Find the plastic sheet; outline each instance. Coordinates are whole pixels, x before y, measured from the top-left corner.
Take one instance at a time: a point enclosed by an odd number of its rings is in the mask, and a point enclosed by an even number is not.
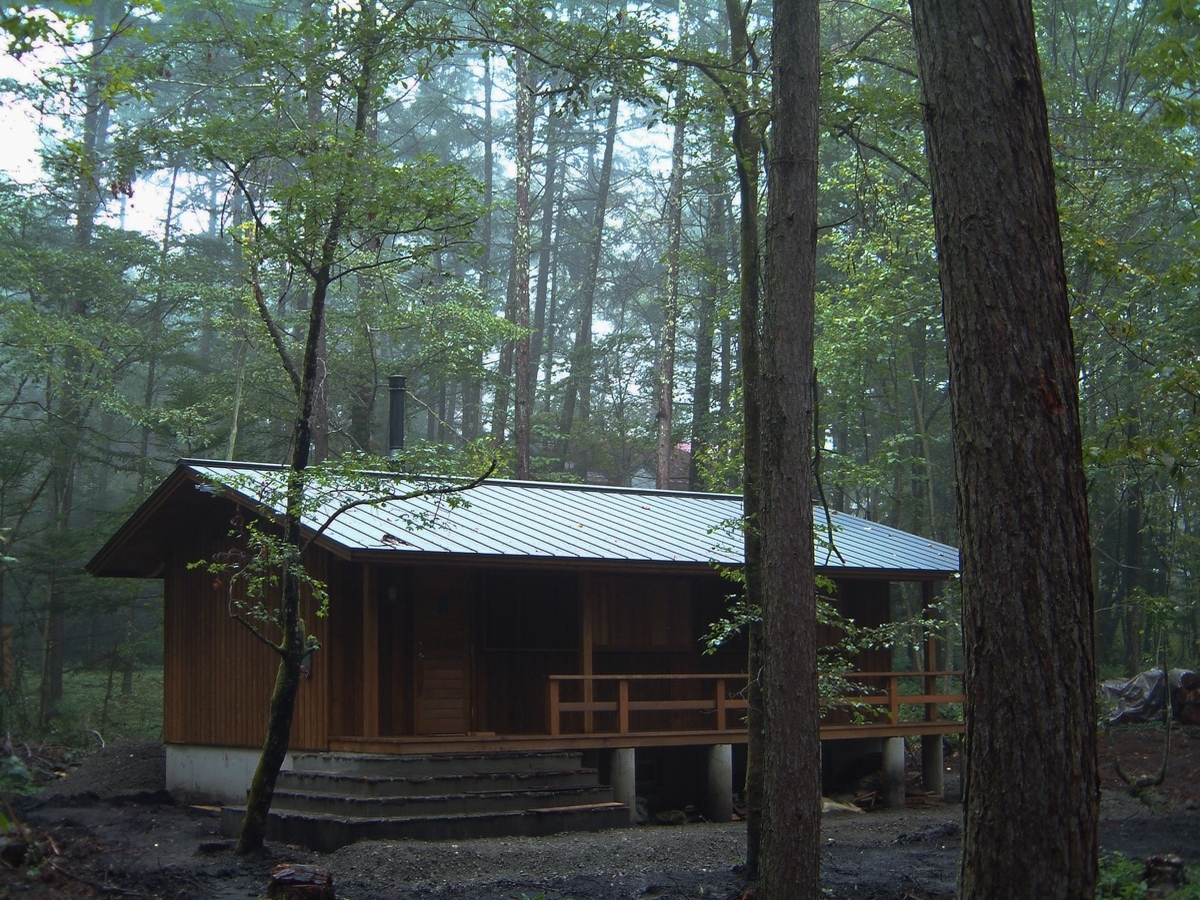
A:
[[[1148,722],[1160,719],[1168,693],[1162,670],[1156,669],[1140,673],[1130,679],[1114,679],[1103,681],[1100,688],[1102,700],[1110,706],[1109,720],[1113,724],[1132,722]],[[1197,673],[1183,669],[1173,669],[1169,672],[1169,693],[1173,698],[1185,683],[1194,684],[1198,679]],[[1178,719],[1180,710],[1172,708],[1173,715]]]

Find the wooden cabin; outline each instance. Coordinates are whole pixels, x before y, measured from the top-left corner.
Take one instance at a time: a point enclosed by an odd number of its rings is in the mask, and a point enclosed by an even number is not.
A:
[[[324,618],[307,602],[306,627],[320,641],[300,690],[291,741],[293,750],[413,754],[496,750],[579,749],[604,762],[606,751],[636,752],[636,791],[664,806],[682,806],[693,786],[726,766],[735,781],[743,760],[747,648],[741,639],[706,655],[701,641],[736,587],[715,568],[741,563],[740,496],[490,480],[452,503],[440,496],[356,506],[327,522],[331,511],[363,494],[335,486],[306,523],[310,535],[325,525],[308,550],[308,569],[328,585],[329,611]],[[227,581],[193,565],[236,546],[236,532],[283,477],[278,467],[184,460],[87,565],[93,575],[164,580],[164,740],[168,750],[168,788],[181,795],[234,799],[243,795],[262,743],[277,658],[231,616]],[[833,547],[817,546],[817,570],[835,580],[840,611],[867,625],[890,620],[892,583],[920,582],[925,600],[959,568],[956,549],[853,516],[832,513]],[[857,663],[886,711],[858,723],[833,712],[821,733],[829,741],[935,736],[940,766],[941,736],[962,726],[940,714],[942,704],[960,699],[937,668],[932,645],[925,672],[896,674],[888,651],[864,655]]]

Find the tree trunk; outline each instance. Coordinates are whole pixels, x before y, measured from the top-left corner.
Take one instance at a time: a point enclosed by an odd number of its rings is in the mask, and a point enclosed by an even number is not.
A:
[[[774,75],[772,138],[768,175],[768,207],[763,308],[761,402],[761,508],[759,517],[762,567],[763,814],[758,879],[761,895],[772,900],[799,900],[818,897],[821,797],[817,641],[813,545],[812,466],[814,396],[813,343],[816,277],[819,60],[818,0],[775,0],[772,39]]]
[[[531,411],[532,391],[530,353],[530,281],[532,209],[530,199],[533,143],[535,123],[535,89],[525,53],[517,52],[515,65],[516,87],[516,124],[517,149],[515,186],[516,196],[516,219],[513,242],[514,304],[517,325],[521,330],[515,349],[514,405],[515,477],[520,480],[529,480],[531,471]]]
[[[267,729],[262,752],[251,782],[236,852],[243,855],[263,848],[266,826],[278,774],[288,749],[302,662],[307,649],[303,625],[300,617],[301,581],[295,566],[305,564],[302,558],[285,567],[278,621],[282,635],[276,648],[280,657],[268,717]],[[322,350],[328,293],[350,201],[343,192],[334,197],[328,225],[320,244],[321,255],[314,272],[292,438],[283,529],[286,541],[299,551],[303,544],[301,528],[306,482],[305,471],[309,466],[317,397],[323,364]],[[370,2],[362,5],[360,27],[365,38],[360,50],[354,130],[357,139],[365,134],[370,118],[374,41],[374,6]]]
[[[492,216],[494,178],[494,153],[492,103],[492,78],[490,56],[483,61],[483,89],[484,109],[483,132],[483,214],[481,220],[480,240],[482,253],[478,264],[479,270],[478,280],[480,293],[486,297],[491,287]],[[462,429],[464,439],[469,442],[479,439],[482,429],[482,387],[479,374],[475,374],[464,384],[463,395]],[[476,373],[482,372],[484,362],[482,352],[476,359]]]
[[[959,887],[962,898],[1091,898],[1096,891],[1098,794],[1092,582],[1075,364],[1045,105],[1030,0],[912,0],[948,349],[961,554],[966,711],[965,823]]]
[[[660,346],[659,401],[656,417],[657,445],[656,488],[663,490],[670,488],[670,466],[674,448],[673,435],[673,404],[675,384],[674,372],[675,368],[676,336],[679,314],[681,267],[681,243],[686,121],[678,108],[686,92],[686,79],[677,94],[670,181],[667,202],[668,245],[666,257],[666,294],[663,309],[664,318]]]
[[[721,180],[716,177],[722,157],[723,129],[713,135],[710,162],[714,176],[708,187],[705,240],[705,254],[709,268],[703,292],[700,297],[696,337],[695,378],[693,398],[688,486],[690,490],[702,490],[704,486],[700,473],[700,461],[706,454],[714,439],[712,415],[712,387],[714,340],[718,299],[723,295],[726,285],[728,261],[725,215],[725,198]]]
[[[740,281],[739,314],[739,357],[742,387],[743,433],[744,573],[746,601],[755,609],[761,609],[761,548],[759,524],[761,461],[760,398],[760,319],[759,178],[762,141],[747,74],[737,74],[732,79],[733,142],[740,197],[739,243]],[[747,868],[752,879],[760,873],[759,862],[762,828],[763,754],[762,677],[760,661],[761,629],[758,622],[749,623],[746,804],[747,808]],[[745,73],[749,62],[748,9],[738,0],[725,0],[731,39],[731,61],[734,72]]]
[[[529,382],[531,402],[536,393],[540,362],[543,350],[552,262],[553,232],[555,209],[557,158],[555,118],[547,115],[546,138],[546,166],[542,202],[538,258],[538,279],[536,288],[530,348]]]
[[[93,5],[91,52],[80,146],[86,169],[76,175],[74,207],[74,243],[81,251],[90,248],[97,215],[101,207],[102,156],[107,140],[110,105],[103,96],[103,51],[113,37],[108,30],[108,2],[100,2]],[[86,375],[82,354],[72,346],[63,355],[64,376],[60,381],[56,399],[47,385],[47,409],[55,442],[51,451],[52,515],[57,531],[64,537],[70,532],[80,444],[91,404],[84,399]],[[53,561],[48,605],[40,702],[40,723],[45,729],[56,712],[63,695],[64,643],[68,610],[64,572],[71,566],[66,559]],[[90,295],[86,286],[80,284],[64,310],[69,317],[81,319],[88,315]]]
[[[599,267],[603,246],[604,227],[613,162],[620,99],[614,95],[610,102],[606,127],[605,149],[599,176],[596,201],[590,235],[588,261],[580,291],[579,328],[571,355],[570,373],[565,397],[560,430],[564,442],[562,457],[567,460],[571,434],[578,402],[580,419],[585,422],[589,419],[592,366],[592,341],[593,315]],[[587,461],[584,457],[580,474],[586,480]]]
[[[1143,658],[1143,631],[1145,624],[1139,593],[1142,583],[1144,561],[1142,534],[1143,512],[1143,499],[1139,473],[1131,465],[1122,498],[1123,536],[1123,548],[1120,587],[1124,651],[1126,672],[1131,676],[1141,671]],[[1129,418],[1125,427],[1128,452],[1132,455],[1140,433],[1140,410],[1135,402],[1129,410]],[[1127,359],[1126,368],[1131,368]]]

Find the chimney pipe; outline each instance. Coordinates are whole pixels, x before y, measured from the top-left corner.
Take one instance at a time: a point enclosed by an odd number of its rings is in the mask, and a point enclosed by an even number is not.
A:
[[[389,392],[390,396],[389,417],[389,456],[394,456],[404,448],[405,401],[406,385],[406,376],[394,375],[389,377]]]

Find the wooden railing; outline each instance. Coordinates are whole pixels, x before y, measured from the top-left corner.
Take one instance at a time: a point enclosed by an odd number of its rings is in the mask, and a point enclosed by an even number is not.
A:
[[[650,731],[744,731],[744,724],[739,718],[733,728],[729,728],[728,711],[746,709],[747,674],[580,675],[550,675],[548,686],[548,722],[550,735],[605,733],[628,734]],[[832,708],[869,706],[863,726],[895,725],[901,722],[901,706],[924,704],[926,721],[939,722],[938,705],[963,702],[962,693],[939,693],[938,680],[962,676],[960,671],[929,672],[850,672],[848,679],[863,685],[864,691],[833,701]],[[653,714],[660,727],[631,727],[631,715]],[[647,699],[630,696],[652,686],[659,693],[684,693],[687,697],[658,697]],[[902,693],[902,679],[920,679],[920,693]],[[579,684],[580,699],[563,699],[563,686]],[[579,713],[578,728],[565,728],[564,717]],[[597,727],[598,716],[608,720],[609,727]],[[667,727],[661,727],[664,718],[673,720]],[[880,715],[886,715],[888,721],[880,722]]]
[[[939,720],[938,705],[949,703],[962,703],[965,696],[961,693],[940,693],[938,685],[938,679],[958,679],[964,674],[960,671],[936,671],[932,672],[851,672],[846,675],[847,679],[863,686],[863,692],[847,695],[832,702],[830,708],[847,707],[860,707],[865,704],[872,709],[886,714],[891,725],[901,723],[901,706],[924,705],[924,721],[935,722]],[[921,693],[902,693],[901,682],[906,679],[919,679]],[[880,724],[865,721],[863,724]]]
[[[727,711],[745,709],[747,704],[743,691],[748,677],[744,674],[727,674],[596,675],[553,675],[549,677],[549,728],[552,735],[562,734],[562,715],[583,712],[583,733],[595,732],[595,714],[600,713],[616,713],[616,733],[631,734],[630,713],[660,713],[699,712],[702,716],[711,711],[714,717],[710,730],[727,731]],[[709,683],[710,687],[701,698],[630,699],[630,685],[642,686],[649,682],[657,682],[660,686]],[[561,700],[561,685],[580,681],[584,699],[577,701]],[[616,685],[615,699],[593,699],[595,686]],[[730,684],[741,686],[739,691],[743,696],[729,696]]]

